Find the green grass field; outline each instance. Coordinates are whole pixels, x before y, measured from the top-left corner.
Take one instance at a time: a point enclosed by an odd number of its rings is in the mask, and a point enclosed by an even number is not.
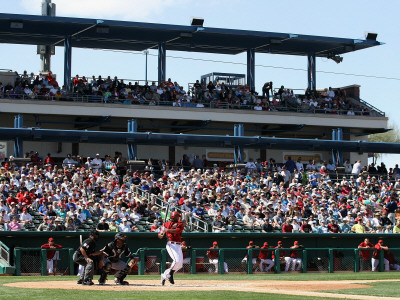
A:
[[[304,296],[292,296],[276,294],[265,294],[248,292],[226,291],[169,291],[167,290],[162,292],[158,291],[103,291],[97,290],[95,285],[91,291],[83,290],[66,290],[46,289],[45,283],[42,289],[29,289],[3,286],[3,284],[17,282],[48,281],[65,281],[67,280],[76,281],[78,276],[53,276],[43,277],[39,276],[31,277],[26,277],[4,276],[0,278],[0,299],[66,299],[70,300],[76,298],[85,299],[157,299],[247,299],[267,299],[288,300],[304,298]],[[354,273],[312,274],[264,274],[246,275],[242,274],[222,275],[176,275],[175,278],[176,283],[186,280],[205,280],[210,281],[239,280],[283,280],[296,281],[363,280],[372,280],[399,279],[398,273],[390,272],[392,273]],[[392,288],[397,286],[398,282],[381,282],[368,284],[374,287],[369,288],[348,290],[333,290],[325,291],[328,293],[336,293],[377,296],[400,297],[400,289]],[[161,277],[154,275],[144,276],[128,276],[128,281],[153,280],[159,280]],[[335,299],[333,298],[311,297],[307,297],[307,299]],[[97,282],[98,275],[94,278]]]

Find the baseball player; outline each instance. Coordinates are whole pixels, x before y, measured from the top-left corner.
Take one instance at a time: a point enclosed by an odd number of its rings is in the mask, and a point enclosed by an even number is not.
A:
[[[208,251],[207,252],[207,257],[209,258],[209,262],[215,266],[215,273],[218,273],[219,257],[219,251],[217,250],[210,250]],[[212,248],[211,246],[210,249],[218,249],[218,243],[215,241],[214,240]],[[226,262],[224,262],[224,272],[227,273],[228,273],[228,266]]]
[[[260,247],[260,252],[258,258],[260,259],[260,263],[259,265],[260,271],[269,272],[267,271],[271,270],[274,265],[274,259],[272,259],[273,250],[266,251],[268,250],[265,249],[273,249],[273,247],[270,248],[268,242],[265,242],[261,248]],[[266,265],[265,267],[264,269],[264,265]]]
[[[114,276],[114,280],[115,284],[120,285],[129,285],[129,283],[124,280],[131,268],[128,264],[121,260],[122,255],[124,255],[128,258],[133,259],[133,254],[129,249],[126,243],[127,236],[121,232],[116,234],[113,241],[109,243],[101,250],[103,254],[99,267],[102,267],[103,269],[102,273],[98,281],[99,285],[104,285],[107,279],[107,275],[113,270],[117,271]]]
[[[385,257],[384,259],[385,271],[389,271],[390,269],[389,265],[389,261],[387,258],[387,254],[389,250],[388,246],[385,245],[383,241],[384,240],[379,240],[377,244],[375,245],[375,249],[376,249],[373,254],[371,261],[372,265],[372,271],[376,271],[376,269],[379,264],[379,255],[380,251],[385,251],[384,256]]]
[[[256,251],[253,250],[252,260],[253,268],[254,269],[258,267],[258,256],[256,252]],[[260,247],[256,245],[255,246],[253,241],[250,241],[248,246],[245,248],[248,249],[250,248],[259,249]],[[243,258],[242,263],[242,264],[246,265],[247,263],[247,259],[248,259],[247,255]]]
[[[158,232],[158,237],[161,238],[166,234],[168,238],[166,248],[169,255],[173,260],[170,266],[161,276],[161,284],[165,286],[165,281],[168,280],[172,284],[174,284],[173,274],[177,271],[182,268],[183,262],[183,255],[181,245],[181,235],[184,228],[184,224],[180,221],[181,215],[177,211],[173,211],[170,216],[170,221],[166,222],[162,227],[159,233]]]
[[[56,273],[57,266],[57,262],[59,259],[59,251],[55,251],[49,250],[47,252],[47,268],[49,276],[51,274],[55,275]],[[51,237],[48,239],[48,243],[42,245],[41,248],[44,249],[58,249],[63,248],[62,246],[54,243],[54,239]]]
[[[96,230],[92,230],[90,234],[89,238],[83,241],[82,245],[74,252],[73,257],[73,261],[78,264],[84,266],[84,269],[81,275],[79,281],[78,279],[77,284],[89,285],[93,285],[94,264],[90,256],[96,256],[102,254],[102,251],[95,252],[96,242],[99,238],[99,234]]]
[[[291,271],[300,271],[302,262],[302,260],[303,259],[299,258],[299,251],[291,251],[290,257]],[[295,241],[293,246],[289,247],[292,249],[296,249],[303,248],[302,244],[301,246],[299,242],[300,241]],[[285,267],[285,271],[287,271],[286,269]]]
[[[369,267],[369,262],[371,254],[371,251],[367,250],[360,250],[360,270],[367,270]],[[358,248],[361,249],[370,249],[374,248],[374,245],[370,242],[368,238],[366,238],[363,242],[358,245]]]
[[[291,261],[291,257],[287,256],[286,257],[286,252],[285,250],[281,250],[280,252],[279,250],[279,258],[281,263],[285,262],[285,272],[288,272],[290,265]],[[278,244],[276,248],[284,248],[283,245],[282,241],[278,241]],[[275,260],[275,253],[273,253],[273,257]]]

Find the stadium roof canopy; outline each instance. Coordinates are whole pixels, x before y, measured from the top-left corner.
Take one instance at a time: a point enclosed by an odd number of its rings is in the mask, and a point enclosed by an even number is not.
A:
[[[190,26],[172,25],[148,23],[61,17],[11,14],[2,13],[0,17],[0,43],[17,44],[64,46],[64,37],[73,36],[71,43],[73,47],[141,51],[152,48],[157,49],[160,42],[165,42],[165,49],[176,51],[216,53],[223,54],[238,54],[253,48],[256,53],[264,53],[306,56],[312,53],[317,57],[329,57],[380,45],[381,43],[375,40],[365,40],[282,33]]]

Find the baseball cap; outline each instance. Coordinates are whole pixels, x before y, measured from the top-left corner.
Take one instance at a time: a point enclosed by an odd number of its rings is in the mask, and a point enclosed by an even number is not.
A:
[[[54,240],[54,238],[50,237],[48,240],[48,242],[53,242]]]
[[[299,245],[299,241],[295,241],[294,244],[295,245]]]
[[[217,241],[215,241],[214,240],[213,245],[218,245]]]
[[[282,241],[278,241],[278,244],[283,244]]]
[[[268,242],[266,242],[262,245],[264,246],[268,246]]]
[[[379,240],[378,243],[383,243],[383,240]]]
[[[186,242],[184,241],[182,241],[181,244],[186,246]]]
[[[254,243],[255,242],[251,241],[250,240],[249,245],[253,245]]]

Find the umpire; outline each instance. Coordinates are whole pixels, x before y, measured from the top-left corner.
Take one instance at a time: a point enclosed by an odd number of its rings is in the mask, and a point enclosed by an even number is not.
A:
[[[96,242],[99,238],[99,234],[96,230],[92,230],[90,234],[89,238],[83,241],[82,245],[75,251],[73,257],[73,261],[78,264],[84,266],[84,269],[81,275],[79,281],[78,279],[77,284],[89,285],[93,285],[94,265],[93,260],[89,257],[99,255],[103,252],[99,251],[95,252]]]

